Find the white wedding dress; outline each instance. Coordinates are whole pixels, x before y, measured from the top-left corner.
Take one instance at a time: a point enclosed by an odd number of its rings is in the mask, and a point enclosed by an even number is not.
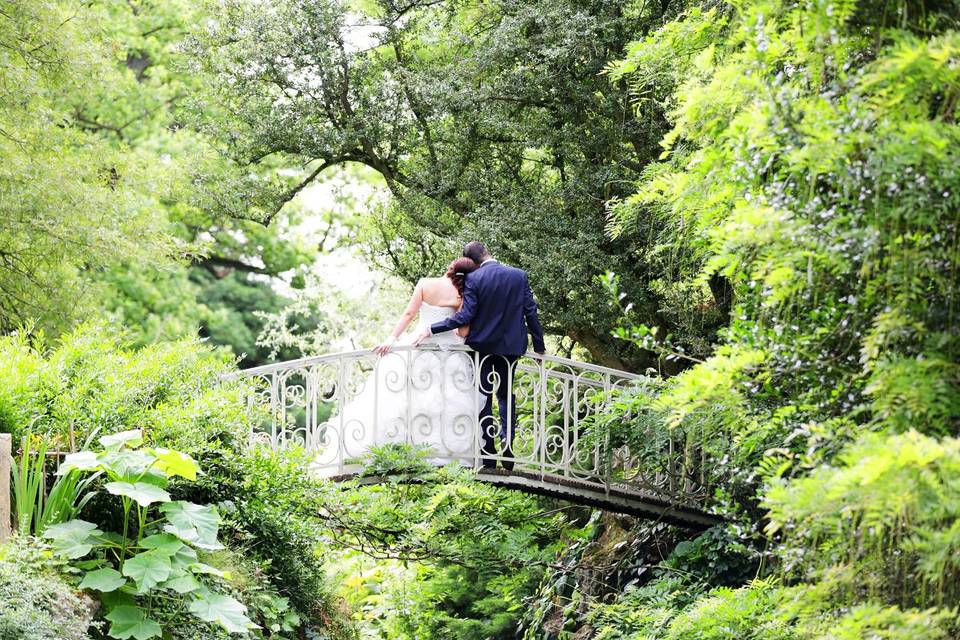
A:
[[[476,387],[472,353],[447,350],[443,347],[464,345],[464,341],[454,330],[431,336],[422,345],[438,345],[440,349],[395,350],[378,359],[373,370],[366,375],[361,386],[347,403],[343,410],[329,419],[321,458],[332,463],[330,447],[338,447],[337,463],[355,463],[375,446],[404,443],[429,449],[427,459],[436,464],[459,462],[470,466],[473,462],[477,416],[483,400]],[[429,326],[454,314],[454,309],[424,303],[420,307],[418,324],[411,336],[416,336]]]

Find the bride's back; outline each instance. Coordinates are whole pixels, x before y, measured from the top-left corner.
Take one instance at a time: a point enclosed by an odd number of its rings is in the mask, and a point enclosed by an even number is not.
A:
[[[460,308],[461,300],[459,293],[453,283],[446,277],[440,277],[438,278],[425,278],[420,281],[420,284],[424,302],[430,305],[440,307],[447,307],[455,309]]]

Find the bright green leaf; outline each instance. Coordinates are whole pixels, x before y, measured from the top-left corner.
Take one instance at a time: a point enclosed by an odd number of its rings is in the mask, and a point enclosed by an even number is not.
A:
[[[170,578],[158,586],[161,588],[169,589],[180,594],[185,594],[200,589],[202,585],[193,575],[185,573]]]
[[[100,468],[100,463],[95,452],[89,451],[82,451],[77,453],[68,454],[60,465],[57,471],[57,475],[65,475],[73,470],[86,471]]]
[[[213,575],[224,579],[229,580],[231,576],[230,572],[221,571],[221,570],[207,564],[198,562],[191,565],[190,567],[195,573],[202,574]]]
[[[176,451],[160,448],[155,451],[157,457],[156,468],[170,476],[180,476],[192,481],[196,479],[199,468],[196,462],[189,455]]]
[[[135,429],[104,436],[99,439],[100,444],[106,449],[110,451],[119,451],[123,446],[132,447],[136,447],[143,443],[143,437],[141,429]]]
[[[111,568],[104,568],[86,573],[79,586],[80,589],[85,589],[96,590],[102,592],[109,592],[114,591],[124,585],[126,581],[119,572]]]
[[[69,559],[75,559],[83,557],[91,551],[96,541],[95,537],[104,533],[92,523],[81,520],[72,520],[65,523],[51,526],[45,530],[44,537],[52,539],[54,550]]]
[[[200,619],[205,621],[219,624],[232,633],[246,633],[251,628],[256,627],[246,615],[246,607],[233,598],[219,594],[208,592],[195,599],[190,605],[190,611]]]
[[[158,550],[151,550],[139,554],[125,561],[123,568],[123,575],[131,578],[136,582],[139,593],[143,593],[150,590],[159,583],[167,580],[171,572],[171,561],[169,556]]]
[[[186,541],[203,549],[212,550],[223,548],[216,538],[221,519],[215,507],[211,505],[203,506],[183,501],[174,501],[163,504],[160,508],[167,518],[170,524],[164,526],[164,530],[175,535]]]
[[[151,484],[143,482],[110,482],[105,485],[106,490],[114,495],[124,496],[132,499],[142,506],[145,507],[157,502],[170,502],[170,496],[165,490]]]
[[[135,606],[124,605],[114,608],[104,617],[112,623],[109,631],[109,635],[120,640],[125,640],[131,638],[138,640],[147,640],[151,638],[160,636],[162,631],[158,623],[146,617],[142,609]]]

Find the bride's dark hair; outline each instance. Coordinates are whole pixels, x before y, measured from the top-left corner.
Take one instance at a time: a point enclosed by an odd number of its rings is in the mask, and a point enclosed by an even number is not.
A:
[[[450,263],[446,275],[452,282],[457,289],[461,297],[463,296],[466,275],[476,270],[478,266],[471,258],[461,257]]]

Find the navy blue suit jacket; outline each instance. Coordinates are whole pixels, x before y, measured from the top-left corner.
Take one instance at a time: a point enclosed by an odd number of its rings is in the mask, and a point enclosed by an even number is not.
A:
[[[527,351],[527,329],[532,337],[534,351],[542,354],[545,350],[543,329],[538,318],[537,306],[525,272],[495,261],[488,261],[466,276],[461,309],[456,314],[431,326],[431,330],[434,334],[469,325],[470,330],[465,343],[479,353],[519,356]]]

